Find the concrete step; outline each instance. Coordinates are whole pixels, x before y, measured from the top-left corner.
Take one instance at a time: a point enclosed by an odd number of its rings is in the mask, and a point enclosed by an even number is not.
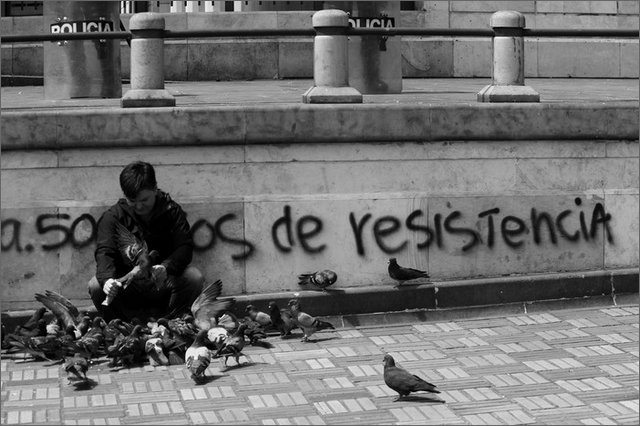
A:
[[[243,317],[246,305],[251,304],[266,312],[269,301],[274,301],[283,308],[291,298],[298,298],[301,302],[301,309],[312,315],[326,318],[338,327],[350,327],[473,317],[500,314],[517,314],[553,308],[582,307],[594,305],[615,305],[621,303],[638,303],[639,273],[637,268],[625,269],[575,272],[436,282],[409,284],[385,287],[375,286],[359,288],[330,289],[326,291],[304,290],[297,292],[283,292],[233,296],[236,302],[232,310],[238,317]],[[34,310],[2,311],[2,321],[9,330],[24,322],[33,314]],[[86,303],[78,303],[79,309],[88,311],[92,315],[96,315],[96,310],[87,299]]]

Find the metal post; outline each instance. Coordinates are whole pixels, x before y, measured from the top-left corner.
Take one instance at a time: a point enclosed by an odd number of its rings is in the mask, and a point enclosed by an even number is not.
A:
[[[346,33],[349,25],[347,12],[335,9],[329,9],[316,12],[312,18],[312,24],[317,33],[314,39],[314,86],[307,90],[303,96],[303,103],[362,103],[362,94],[357,90],[349,86],[348,71],[348,42]]]
[[[517,11],[498,11],[491,16],[490,25],[494,28],[493,47],[493,62],[492,67],[493,83],[482,89],[477,95],[478,102],[539,102],[540,98],[539,94],[532,88],[524,85],[524,41],[523,30],[525,26],[525,16]]]
[[[130,21],[130,30],[132,34],[131,47],[131,89],[121,98],[121,107],[152,107],[175,106],[175,99],[164,87],[164,41],[163,34],[165,27],[165,20],[159,13],[146,12],[133,15]]]

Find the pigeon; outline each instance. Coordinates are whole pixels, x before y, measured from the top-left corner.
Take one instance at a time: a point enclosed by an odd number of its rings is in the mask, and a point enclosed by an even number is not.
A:
[[[115,280],[122,284],[123,289],[127,287],[132,281],[141,281],[150,284],[155,284],[152,280],[152,266],[159,262],[159,252],[155,250],[149,251],[146,242],[138,237],[119,222],[116,222],[115,228],[115,235],[116,245],[124,260],[132,269],[124,276]],[[107,296],[102,304],[108,306],[114,298]]]
[[[300,302],[296,299],[291,299],[288,303],[289,308],[290,306],[293,321],[297,326],[303,330],[303,335],[302,342],[308,342],[310,338],[315,332],[326,329],[336,329],[331,323],[320,320],[300,310]]]
[[[18,325],[13,333],[9,336],[33,337],[40,336],[45,336],[47,333],[47,322],[44,318],[40,318],[36,323],[35,327],[29,329],[22,326]]]
[[[65,331],[70,325],[75,328],[77,338],[81,337],[88,329],[91,323],[90,317],[85,313],[80,313],[77,307],[70,302],[66,297],[56,292],[47,289],[44,294],[40,293],[35,293],[35,299],[40,302],[53,313],[59,324]]]
[[[17,352],[24,352],[29,353],[36,359],[48,360],[48,358],[43,355],[41,350],[37,348],[44,342],[47,335],[46,328],[47,322],[44,318],[40,318],[37,323],[37,326],[31,330],[27,330],[21,326],[16,327],[17,334],[13,333],[7,334],[3,340],[3,347],[12,353]]]
[[[261,340],[266,338],[267,336],[265,329],[259,322],[253,320],[247,316],[241,320],[240,319],[240,324],[244,324],[247,326],[244,333],[248,340],[251,345],[257,345]]]
[[[425,271],[420,270],[406,267],[399,266],[395,257],[388,260],[388,273],[391,278],[395,280],[400,284],[406,281],[421,278],[429,278],[429,274]]]
[[[207,333],[208,330],[199,330],[193,342],[186,351],[185,358],[185,364],[191,375],[192,380],[197,384],[201,384],[206,380],[206,376],[205,372],[211,361],[211,353],[209,349],[206,345]]]
[[[291,335],[291,330],[297,327],[293,320],[290,310],[284,308],[282,309],[279,308],[275,301],[269,302],[269,307],[270,317],[272,321],[274,327],[279,331],[282,338]]]
[[[69,327],[66,333],[61,333],[56,335],[48,334],[44,334],[30,337],[10,334],[6,338],[7,347],[13,351],[28,353],[36,359],[47,361],[52,361],[58,359],[62,359],[66,356],[72,356],[75,352],[76,348],[73,344],[76,335],[74,327]],[[45,319],[41,319],[42,323],[46,323]]]
[[[47,336],[47,322],[43,317],[46,312],[46,308],[42,307],[35,311],[29,319],[22,325],[17,325],[12,333],[7,334],[3,323],[2,349],[6,349],[12,352],[27,352],[32,354],[36,359],[46,359],[40,356],[40,350],[33,349],[34,353],[31,353],[32,348],[38,345],[31,342],[32,337]]]
[[[12,353],[13,352],[21,352],[29,354],[36,360],[51,361],[62,353],[61,348],[60,340],[55,336],[48,335],[28,336],[9,334],[6,338],[6,342]]]
[[[169,359],[165,354],[165,350],[163,341],[162,337],[152,337],[147,339],[145,343],[145,351],[148,357],[151,366],[164,365],[169,365]]]
[[[136,325],[128,336],[124,336],[117,338],[113,345],[107,348],[107,356],[113,360],[110,363],[111,366],[115,366],[119,363],[129,366],[137,362],[141,362],[146,358],[145,345],[146,338],[143,332],[143,326],[139,324]]]
[[[192,339],[189,340],[189,344],[183,339],[176,336],[174,334],[171,330],[164,325],[158,324],[152,328],[150,339],[156,338],[160,338],[161,340],[160,346],[162,346],[164,355],[166,356],[169,362],[169,365],[179,365],[184,364],[184,355],[187,347],[192,343]]]
[[[427,382],[421,378],[408,372],[408,371],[395,365],[395,362],[393,358],[389,353],[384,356],[384,371],[383,376],[385,384],[400,395],[393,401],[397,401],[413,392],[420,391],[425,391],[435,393],[440,393],[433,384]]]
[[[216,326],[211,328],[207,332],[207,339],[206,344],[210,350],[219,350],[230,336],[229,332],[225,328]]]
[[[93,319],[91,328],[85,334],[75,341],[74,340],[73,345],[76,349],[76,351],[84,357],[90,359],[99,356],[104,348],[104,341],[105,343],[104,329],[108,326],[101,316],[97,316]]]
[[[27,336],[34,336],[39,334],[41,325],[40,322],[47,310],[46,307],[39,307],[25,323],[21,325],[17,325],[12,334],[14,335]]]
[[[245,311],[248,317],[252,320],[257,322],[265,328],[273,325],[272,319],[271,319],[270,315],[257,309],[254,305],[250,304],[246,306]]]
[[[46,324],[46,334],[49,335],[56,335],[60,334],[61,330],[60,326],[57,319],[55,318],[54,318]]]
[[[200,330],[207,330],[216,325],[218,325],[219,317],[235,303],[235,299],[231,298],[223,299],[218,299],[222,290],[222,283],[220,279],[214,282],[205,285],[200,295],[194,301],[191,306],[191,313],[193,316],[195,324]]]
[[[60,349],[56,353],[56,358],[63,358],[67,356],[73,356],[75,352],[75,347],[74,343],[76,339],[76,330],[73,326],[69,326],[62,334],[58,335],[57,340],[60,345]]]
[[[139,278],[150,278],[152,265],[150,263],[148,246],[144,240],[140,239],[131,231],[119,222],[115,222],[115,239],[116,245],[123,258],[130,267],[138,266],[140,271]]]
[[[76,318],[81,316],[80,312],[74,304],[67,298],[61,294],[51,290],[47,289],[44,294],[49,298],[56,301],[64,306]],[[86,315],[86,312],[82,315],[82,316]]]
[[[217,320],[217,326],[226,329],[228,333],[232,334],[236,331],[240,324],[239,320],[234,314],[229,311],[225,311]]]
[[[79,385],[86,383],[90,381],[86,374],[89,368],[89,360],[79,354],[76,354],[65,361],[65,370],[68,374],[69,383],[73,383]]]
[[[183,343],[185,347],[187,347],[192,344],[199,330],[195,323],[194,317],[188,314],[186,314],[179,318],[168,319],[164,318],[159,318],[157,322],[159,326],[163,326],[170,331],[172,338]]]
[[[125,324],[123,320],[119,318],[115,318],[110,321],[103,329],[104,343],[105,347],[108,347],[114,344],[114,343],[119,336],[125,336],[131,333],[132,327],[128,329],[128,324]]]
[[[316,287],[322,290],[322,291],[326,291],[326,288],[330,286],[336,282],[337,278],[337,274],[333,271],[326,269],[325,270],[317,271],[313,273],[302,274],[298,276],[299,281],[298,284],[303,285],[311,284]]]
[[[240,364],[239,360],[240,356],[245,355],[241,352],[245,345],[245,331],[247,328],[247,323],[241,323],[235,332],[227,339],[222,347],[215,353],[214,357],[218,358],[223,356],[225,357],[224,364],[226,368],[227,362],[229,357],[233,356],[236,360],[236,364]]]

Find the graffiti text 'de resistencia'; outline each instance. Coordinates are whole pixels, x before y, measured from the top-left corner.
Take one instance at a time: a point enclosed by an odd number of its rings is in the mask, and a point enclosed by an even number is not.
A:
[[[528,240],[537,245],[551,244],[556,246],[561,240],[575,244],[597,240],[600,232],[610,245],[614,242],[609,224],[612,218],[601,203],[596,203],[593,208],[585,211],[580,198],[574,198],[575,209],[566,209],[555,212],[541,211],[532,206],[526,217],[508,214],[498,206],[472,214],[455,209],[447,214],[435,213],[428,219],[422,210],[416,209],[405,217],[390,215],[376,217],[368,212],[350,212],[346,218],[350,232],[344,237],[352,240],[357,255],[364,256],[372,247],[367,247],[366,241],[373,241],[378,249],[388,255],[411,249],[413,244],[417,250],[437,249],[458,250],[463,253],[470,253],[482,247],[491,249],[500,241],[512,249],[518,249]],[[67,246],[78,249],[94,244],[97,232],[97,221],[91,214],[85,213],[73,219],[67,214],[41,214],[35,219],[36,238],[26,238],[29,231],[20,220],[13,218],[2,219],[2,251],[16,251],[20,253],[30,253],[39,248],[44,251],[54,251]],[[321,217],[311,214],[294,217],[291,206],[285,204],[282,214],[272,222],[269,228],[273,245],[279,252],[286,254],[298,249],[309,254],[320,253],[330,248],[330,242],[321,239],[325,225]],[[192,223],[191,229],[196,252],[205,252],[223,243],[237,249],[230,256],[235,260],[248,259],[255,251],[255,244],[247,239],[230,235],[227,227],[240,219],[233,213],[227,213],[212,221],[201,217]],[[414,234],[411,239],[399,240],[399,235],[406,235],[406,230]],[[342,250],[345,246],[345,241],[341,236],[340,241],[334,240]],[[37,242],[22,243],[28,239]]]

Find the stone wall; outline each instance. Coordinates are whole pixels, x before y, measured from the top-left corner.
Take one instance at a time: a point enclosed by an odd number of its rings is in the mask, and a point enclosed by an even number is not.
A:
[[[165,78],[169,80],[232,80],[312,77],[313,38],[288,38],[173,40],[166,41]],[[524,13],[528,28],[604,28],[623,29],[638,28],[638,3],[634,1],[432,1],[423,3],[423,10],[403,11],[400,26],[436,28],[488,28],[491,14],[497,10],[512,9]],[[638,78],[638,39],[556,38],[536,39],[527,37],[525,51],[525,77],[569,77]],[[401,44],[403,77],[491,77],[491,39],[470,37],[403,37]],[[309,28],[313,11],[288,11],[284,12],[177,13],[165,14],[168,30],[194,30],[212,28]],[[41,43],[2,45],[2,75],[41,76],[43,68]],[[42,17],[2,17],[2,34],[31,34],[43,32]],[[128,78],[130,70],[129,47],[122,42],[122,78]],[[127,28],[130,15],[122,15],[121,19]]]
[[[428,270],[434,281],[638,267],[638,141],[594,140],[501,141],[401,142],[352,143],[336,141],[327,143],[236,145],[68,149],[64,150],[13,150],[2,153],[2,298],[5,309],[32,308],[33,293],[45,287],[56,289],[74,299],[87,304],[86,283],[95,272],[93,256],[96,221],[107,206],[121,196],[117,181],[121,168],[133,159],[143,158],[156,165],[160,186],[185,206],[197,246],[194,263],[203,270],[208,280],[222,278],[226,295],[299,291],[296,275],[324,268],[334,269],[340,276],[336,288],[391,286],[386,270],[388,257],[397,257],[400,264]]]

